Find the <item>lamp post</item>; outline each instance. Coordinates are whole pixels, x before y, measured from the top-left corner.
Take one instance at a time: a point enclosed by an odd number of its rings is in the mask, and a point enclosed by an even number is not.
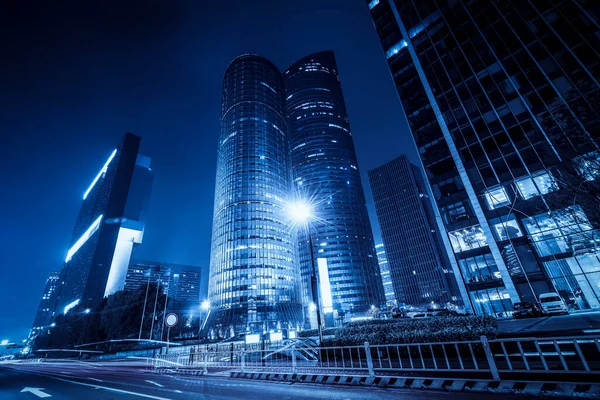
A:
[[[289,208],[290,215],[294,221],[305,226],[306,231],[308,238],[308,242],[310,250],[311,268],[311,292],[314,303],[316,307],[317,325],[320,345],[323,341],[321,311],[318,281],[314,257],[314,252],[311,228],[310,223],[314,217],[312,207],[306,202],[299,201],[291,205],[290,210]]]
[[[201,304],[200,309],[206,313],[206,315],[202,323],[201,324],[199,320],[198,340],[200,340],[200,334],[205,328],[205,326],[211,313],[211,305],[209,300],[204,300]]]

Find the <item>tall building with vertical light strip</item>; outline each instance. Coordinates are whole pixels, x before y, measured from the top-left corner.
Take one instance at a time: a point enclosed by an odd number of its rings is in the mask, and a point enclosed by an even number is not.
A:
[[[345,106],[336,60],[332,51],[321,51],[307,56],[294,63],[284,72],[286,113],[294,188],[297,196],[312,202],[316,219],[310,225],[315,257],[322,260],[326,268],[319,268],[329,276],[319,276],[319,280],[329,282],[333,309],[346,315],[365,312],[373,306],[380,307],[385,301],[373,236],[369,219],[348,117]],[[305,230],[299,232],[299,258],[304,297],[310,299],[311,254]]]
[[[600,16],[595,2],[574,0],[554,1],[509,1],[371,0],[366,2],[371,14],[439,212],[438,222],[463,294],[476,314],[510,315],[514,303],[521,301],[537,302],[542,293],[559,293],[571,312],[600,308],[599,212],[593,189],[600,177],[597,166],[600,159],[600,40]]]
[[[219,141],[209,282],[210,316],[208,326],[212,327],[212,335],[227,337],[240,334],[276,334],[297,329],[303,317],[298,290],[297,267],[295,263],[295,236],[285,210],[291,191],[291,187],[283,96],[283,82],[280,71],[271,62],[260,56],[247,54],[235,58],[226,70],[223,83],[221,118],[221,133]]]
[[[53,314],[65,313],[77,306],[92,307],[98,304],[104,297],[124,288],[127,271],[133,247],[142,242],[146,207],[151,191],[153,176],[148,157],[138,154],[141,138],[128,132],[116,149],[110,151],[108,157],[83,194],[83,203],[76,222],[72,241],[60,274],[60,283],[55,291]]]

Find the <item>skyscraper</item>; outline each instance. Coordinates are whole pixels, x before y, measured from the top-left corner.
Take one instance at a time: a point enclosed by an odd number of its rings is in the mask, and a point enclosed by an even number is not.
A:
[[[597,244],[599,223],[597,189],[599,152],[600,30],[598,10],[595,2],[574,0],[534,2],[499,0],[494,1],[372,0],[367,2],[441,218],[439,225],[454,268],[462,274],[459,283],[477,314],[510,315],[512,304],[519,301],[536,301],[541,293],[557,292],[571,310],[600,309],[600,264]]]
[[[47,280],[42,297],[35,316],[30,336],[31,337],[37,336],[39,332],[50,324],[52,319],[52,300],[59,281],[59,272],[51,272]]]
[[[373,237],[368,214],[352,137],[334,54],[330,51],[322,51],[305,57],[291,65],[284,73],[285,101],[294,189],[297,196],[313,203],[316,220],[310,224],[315,257],[319,260],[319,281],[329,283],[330,293],[322,293],[323,297],[331,297],[333,310],[346,313],[360,313],[366,311],[372,306],[379,306],[385,302]],[[310,293],[311,255],[305,230],[300,230],[299,235],[299,256],[304,299],[311,299]]]
[[[145,210],[152,186],[153,174],[150,167],[150,159],[138,153],[141,138],[128,132],[117,148],[113,150],[108,158],[83,195],[83,203],[76,223],[70,248],[60,274],[60,285],[55,291],[53,314],[66,313],[72,308],[78,305],[89,307],[96,306],[104,297],[124,288],[127,270],[133,246],[142,242],[143,235]]]
[[[294,262],[295,252],[294,232],[289,227],[285,211],[291,188],[283,97],[283,82],[280,72],[271,62],[260,56],[245,54],[234,59],[226,70],[223,83],[221,118],[221,131],[218,153],[209,288],[211,318],[208,325],[225,337],[240,333],[260,333],[295,328],[302,319],[300,299],[298,295],[297,267]]]
[[[395,295],[399,305],[426,306],[431,304],[444,305],[450,302],[462,304],[457,294],[453,293],[449,275],[452,273],[447,256],[443,247],[427,191],[418,167],[410,162],[405,154],[368,172],[376,211],[386,252],[387,260]]]
[[[228,66],[224,76],[211,257],[209,292],[211,306],[209,326],[217,329],[220,336],[242,333],[261,333],[296,328],[302,321],[302,302],[306,313],[315,301],[312,295],[311,280],[313,262],[319,265],[320,302],[325,312],[364,312],[374,305],[379,306],[385,301],[377,263],[375,248],[334,56],[329,50],[307,56],[290,66],[283,75],[271,62],[257,55],[241,55]],[[311,252],[306,231],[290,224],[290,204],[298,199],[311,202],[317,219],[308,225],[315,245]]]
[[[385,249],[383,244],[376,244],[376,249],[381,277],[387,306],[393,306],[397,304],[393,287],[392,281]]]

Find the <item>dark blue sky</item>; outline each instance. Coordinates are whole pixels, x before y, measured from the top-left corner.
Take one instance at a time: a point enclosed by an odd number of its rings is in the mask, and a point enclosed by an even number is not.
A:
[[[25,336],[30,328],[48,272],[59,270],[65,256],[83,193],[125,132],[129,131],[142,136],[142,152],[153,159],[155,179],[144,243],[136,250],[135,257],[208,267],[210,244],[222,76],[229,62],[238,54],[250,52],[262,54],[283,69],[296,60],[317,50],[332,49],[336,54],[365,189],[369,191],[366,171],[403,153],[414,155],[413,143],[364,0],[268,0],[172,1],[30,1],[13,2],[13,10],[0,5],[0,34],[3,51],[0,66],[0,194],[0,246],[2,261],[0,277],[0,338],[17,340]]]

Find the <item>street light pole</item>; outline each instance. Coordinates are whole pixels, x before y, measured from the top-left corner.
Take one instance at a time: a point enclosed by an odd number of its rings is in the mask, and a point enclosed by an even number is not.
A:
[[[316,309],[317,322],[319,339],[319,345],[321,345],[323,341],[322,325],[321,316],[319,292],[318,281],[315,264],[314,255],[313,243],[311,231],[308,221],[306,229],[308,236],[308,241],[310,249],[310,254],[312,267],[311,284],[311,289],[313,301],[315,303]]]

